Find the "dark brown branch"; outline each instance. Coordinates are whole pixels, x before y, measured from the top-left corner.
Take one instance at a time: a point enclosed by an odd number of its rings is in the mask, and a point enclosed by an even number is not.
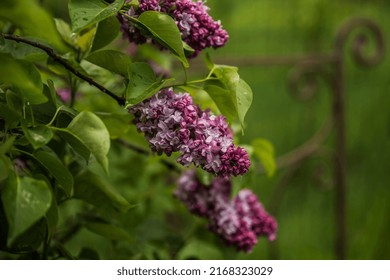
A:
[[[76,76],[85,81],[89,83],[90,85],[95,87],[107,95],[116,100],[119,105],[124,106],[125,104],[125,99],[116,95],[116,94],[112,92],[108,89],[98,83],[90,77],[85,75],[72,67],[66,60],[57,54],[55,52],[52,48],[37,42],[19,36],[8,34],[2,34],[5,39],[27,44],[35,47],[44,51],[52,58]]]

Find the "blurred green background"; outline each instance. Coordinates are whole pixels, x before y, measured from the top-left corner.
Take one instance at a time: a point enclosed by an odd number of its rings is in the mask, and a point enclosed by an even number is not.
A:
[[[84,229],[68,243],[68,250],[76,255],[80,253],[81,248],[98,248],[101,258],[191,258],[216,259],[337,259],[334,248],[335,232],[335,191],[331,181],[332,175],[332,164],[329,158],[314,157],[306,161],[293,172],[288,169],[281,169],[271,178],[257,172],[242,183],[256,192],[266,207],[278,220],[279,228],[277,240],[271,244],[262,238],[251,254],[236,253],[234,249],[227,248],[212,234],[208,232],[204,221],[189,214],[183,206],[173,198],[171,192],[174,178],[169,176],[164,182],[166,169],[158,163],[158,158],[148,158],[129,152],[124,153],[114,145],[110,155],[112,163],[111,179],[116,185],[136,207],[120,219],[134,240],[133,246],[123,243],[112,243]],[[269,65],[247,66],[238,58],[300,55],[315,53],[331,53],[336,33],[343,23],[354,17],[366,17],[375,21],[383,31],[388,44],[390,36],[390,2],[386,0],[342,0],[338,1],[316,0],[264,0],[260,1],[250,0],[208,0],[207,4],[213,17],[221,20],[224,27],[229,32],[230,40],[224,48],[211,52],[213,58],[219,62],[237,60],[241,75],[253,89],[254,101],[247,117],[247,129],[240,143],[249,143],[257,137],[267,138],[274,144],[276,156],[280,156],[299,146],[314,134],[331,112],[331,95],[326,85],[322,85],[317,96],[306,102],[299,102],[288,93],[286,81],[293,65]],[[388,54],[379,65],[367,69],[356,66],[346,51],[345,56],[345,80],[347,155],[347,259],[390,259],[390,218],[390,62]],[[47,0],[41,2],[50,7],[56,15],[63,15],[66,4]],[[333,133],[324,145],[328,151],[333,152]],[[75,208],[73,204],[65,205],[69,215]]]
[[[390,72],[390,60],[388,54],[379,65],[368,69],[357,66],[348,55],[348,45],[345,57],[345,80],[347,155],[347,259],[390,259],[390,243],[387,237],[390,233]],[[296,0],[292,1],[272,0],[246,1],[208,1],[214,15],[221,20],[230,35],[230,41],[227,46],[214,54],[225,58],[249,56],[283,56],[313,53],[328,53],[332,51],[336,33],[342,24],[355,17],[366,17],[376,22],[384,33],[388,45],[390,36],[390,1],[356,1]],[[305,162],[285,185],[275,210],[279,225],[278,240],[267,249],[265,242],[261,242],[250,256],[239,255],[244,258],[319,259],[334,259],[335,217],[335,192],[330,181],[332,168],[328,159],[315,158]],[[241,65],[241,76],[251,85],[254,92],[254,102],[247,119],[247,130],[242,142],[261,136],[268,139],[275,145],[276,155],[281,155],[298,146],[311,136],[331,112],[330,90],[324,85],[313,100],[301,103],[290,96],[287,89],[287,76],[291,70],[291,66],[250,66]],[[281,170],[271,179],[261,176],[256,177],[252,185],[266,205],[271,203],[274,191],[287,171]],[[322,184],[315,176],[319,170],[323,173]],[[333,150],[333,142],[331,136],[326,146]]]

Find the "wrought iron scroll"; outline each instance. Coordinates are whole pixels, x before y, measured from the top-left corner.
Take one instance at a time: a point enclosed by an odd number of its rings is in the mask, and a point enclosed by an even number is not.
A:
[[[335,218],[336,233],[335,242],[335,258],[345,260],[347,245],[346,212],[346,194],[347,190],[346,181],[346,168],[345,103],[345,47],[351,46],[347,53],[351,54],[355,63],[364,67],[371,67],[381,62],[385,55],[385,41],[382,31],[372,20],[364,18],[355,18],[343,24],[336,35],[334,47],[332,53],[318,54],[309,54],[297,56],[273,57],[264,57],[224,60],[224,63],[232,63],[241,66],[290,65],[294,65],[288,77],[288,88],[295,98],[302,101],[312,98],[318,91],[321,81],[327,85],[332,95],[332,110],[330,119],[305,143],[287,154],[276,158],[278,169],[288,168],[280,182],[276,187],[268,209],[272,212],[276,211],[291,178],[304,160],[319,154],[329,154],[328,152],[324,153],[324,142],[333,131],[335,139],[334,149],[331,158],[333,169],[332,182],[336,191]],[[276,247],[271,245],[270,254],[271,258],[278,259],[278,253]]]
[[[345,137],[345,104],[344,83],[345,79],[344,75],[345,71],[344,66],[344,48],[349,37],[353,35],[353,50],[352,54],[355,62],[362,66],[373,66],[379,63],[383,58],[385,54],[385,46],[384,37],[379,27],[373,21],[363,18],[358,18],[350,21],[343,25],[337,35],[333,52],[334,64],[333,62],[334,75],[332,87],[333,101],[333,118],[335,126],[335,141],[334,168],[334,182],[336,190],[336,226],[337,230],[335,244],[335,252],[338,259],[346,259],[346,253],[347,238],[346,225],[346,151],[345,146],[346,142]],[[365,54],[365,48],[369,41],[371,35],[376,46],[374,52],[369,55]]]
[[[339,259],[345,259],[347,246],[346,211],[346,195],[347,191],[346,178],[347,162],[346,164],[345,105],[345,48],[350,37],[352,41],[352,56],[355,62],[361,66],[368,67],[376,65],[384,58],[385,52],[385,44],[384,37],[380,29],[372,20],[363,18],[356,18],[345,23],[340,29],[336,37],[334,48],[332,54],[316,56],[309,55],[307,59],[303,59],[297,63],[291,72],[288,82],[290,91],[300,99],[305,100],[312,97],[318,89],[318,81],[320,77],[328,85],[332,95],[332,122],[335,135],[335,144],[333,156],[333,182],[336,193],[335,223],[336,227],[335,250],[335,256]],[[306,153],[307,156],[314,155],[321,147],[321,142],[316,142],[316,149],[311,149],[312,154]],[[375,46],[370,53],[367,52],[368,46],[371,41]],[[303,146],[300,150],[307,150],[307,146]],[[319,130],[323,131],[326,127]]]

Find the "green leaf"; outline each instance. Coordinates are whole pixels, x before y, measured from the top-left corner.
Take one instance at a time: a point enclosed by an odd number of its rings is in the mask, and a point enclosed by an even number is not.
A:
[[[8,130],[15,127],[18,123],[21,117],[21,116],[18,112],[14,111],[11,107],[4,103],[0,103],[0,116],[5,122],[5,130]]]
[[[131,114],[102,114],[98,116],[102,119],[109,132],[111,140],[112,139],[116,139],[122,137],[124,137],[129,130],[131,126],[129,125],[131,122],[132,117]]]
[[[56,28],[64,41],[69,45],[72,46],[74,45],[74,39],[72,35],[71,27],[70,26],[67,22],[62,19],[58,18],[54,18],[54,20]]]
[[[46,102],[47,100],[46,96],[43,93],[43,88],[41,80],[41,76],[36,68],[33,64],[26,61],[18,60],[14,59],[8,55],[0,53],[0,59],[1,63],[0,72],[0,84],[4,83],[10,86],[14,91],[18,93],[26,99],[31,104],[38,104]]]
[[[178,259],[198,259],[202,260],[207,259],[213,259],[218,260],[223,259],[223,256],[220,250],[214,245],[200,240],[194,239],[190,240],[189,240],[187,244],[178,252]]]
[[[212,99],[218,108],[221,114],[225,116],[228,122],[231,122],[238,118],[237,108],[234,99],[234,94],[228,90],[223,87],[218,81],[209,81],[204,84],[204,89],[209,95]]]
[[[75,35],[75,42],[77,47],[83,54],[87,54],[90,50],[92,48],[92,44],[96,33],[96,27],[90,27],[92,28],[85,29],[80,32],[76,37]]]
[[[0,144],[0,155],[3,155],[9,152],[13,146],[15,140],[15,136],[11,136],[13,137],[10,137],[6,140]]]
[[[88,26],[99,22],[103,20],[116,14],[123,5],[125,0],[115,0],[112,4],[108,5],[104,1],[90,0],[70,0],[69,5],[69,12],[72,24],[72,32],[78,32]]]
[[[44,240],[47,235],[47,225],[45,219],[41,219],[35,223],[20,235],[16,237],[16,239],[12,241],[12,244],[10,244],[10,249],[13,251],[11,252],[20,254],[32,252],[38,249]]]
[[[240,78],[239,74],[238,73],[238,68],[233,66],[221,65],[214,65],[214,66],[211,72],[213,76],[214,76],[219,79],[219,81],[223,84],[225,88],[231,91],[235,91],[237,88]]]
[[[202,88],[197,86],[189,85],[181,85],[177,87],[177,91],[183,91],[188,93],[194,98],[200,97],[203,98],[206,96],[208,96],[208,93]],[[209,96],[208,99],[210,99]]]
[[[131,19],[135,24],[137,28],[144,32],[146,36],[150,36],[157,42],[171,51],[182,63],[185,67],[189,67],[189,65],[184,52],[183,44],[180,32],[173,18],[166,14],[154,11],[146,11],[141,14],[137,19],[133,18]]]
[[[74,192],[74,197],[81,199],[101,209],[107,209],[114,210],[122,212],[126,212],[131,206],[127,200],[108,182],[103,178],[89,171],[87,171],[75,177]]]
[[[102,120],[94,114],[90,112],[80,112],[72,121],[67,128],[67,130],[81,140],[81,141],[95,157],[102,167],[108,174],[108,161],[107,156],[110,146],[110,137],[109,133]]]
[[[242,125],[244,124],[245,117],[252,103],[253,99],[253,93],[251,87],[242,79],[240,79],[238,84],[237,86],[236,93],[237,107],[238,117]]]
[[[0,45],[0,53],[3,53],[8,54],[17,59],[21,59],[26,60],[33,62],[38,61],[43,61],[47,58],[47,54],[44,51],[30,45],[16,42],[10,40],[6,40],[3,45]]]
[[[58,51],[62,53],[70,51],[64,43],[56,28],[52,17],[40,4],[37,0],[29,0],[28,3],[24,0],[17,0],[9,1],[0,0],[0,17],[9,21],[22,30],[22,35],[26,35],[30,37],[35,37],[53,47]]]
[[[0,232],[0,251],[3,250],[7,247],[7,239],[9,228],[6,216],[1,197],[0,200],[0,225],[1,223]],[[0,172],[1,174],[1,170]],[[0,193],[1,195],[1,191]]]
[[[73,187],[73,177],[71,173],[52,150],[47,147],[43,149],[38,150],[33,153],[34,158],[37,160],[48,170],[49,174],[55,178],[65,192],[68,197],[70,197],[72,193]]]
[[[73,33],[68,23],[61,19],[55,19],[56,28],[61,35],[64,41],[69,45],[78,50],[81,50],[82,53],[87,53],[91,48],[96,32],[96,27],[94,26],[90,28],[86,29],[79,33]]]
[[[32,145],[34,149],[38,149],[46,145],[52,138],[54,134],[53,133],[51,129],[46,126],[42,125],[39,125],[34,127],[28,128],[23,124],[22,123],[22,128],[25,135],[28,140]]]
[[[1,182],[7,178],[10,171],[11,171],[12,165],[12,164],[9,158],[5,156],[0,153],[0,182]],[[1,149],[1,145],[0,147]]]
[[[186,56],[188,56],[192,55],[195,51],[192,47],[187,44],[186,42],[182,41],[183,45],[183,48]]]
[[[127,100],[130,105],[134,105],[150,97],[156,93],[164,86],[173,79],[161,80],[157,80],[155,74],[149,64],[141,62],[137,62],[131,64],[128,70],[129,83],[127,89]]]
[[[274,173],[276,169],[276,164],[274,154],[274,149],[272,143],[265,139],[260,138],[256,138],[252,143],[253,151],[254,154],[259,160],[262,164],[266,172],[269,177],[273,176]]]
[[[112,16],[100,22],[99,22],[93,43],[92,45],[91,52],[98,50],[104,47],[110,43],[118,36],[120,28],[120,24],[116,16]]]
[[[6,155],[12,148],[15,140],[15,136],[11,136],[13,137],[10,137],[2,143],[0,143],[0,182],[4,180],[8,177],[9,172],[13,169],[13,165],[11,161]]]
[[[49,90],[48,95],[47,94],[50,103],[53,104],[56,109],[58,108],[58,102],[57,104],[58,97],[57,99],[57,94],[56,90],[54,86],[54,82],[52,80],[48,80],[47,82]]]
[[[52,131],[53,130],[60,135],[60,137],[64,139],[74,150],[88,162],[91,154],[90,150],[88,148],[79,137],[74,134],[68,130],[67,129],[51,127]]]
[[[114,50],[104,50],[96,52],[89,55],[86,60],[92,63],[108,70],[124,76],[127,76],[129,65],[130,67],[131,61],[129,56],[121,52]]]
[[[11,244],[14,239],[25,231],[45,215],[51,204],[52,196],[49,188],[45,181],[36,179],[29,177],[19,177],[12,173],[7,180],[1,196],[9,227],[8,243]]]
[[[7,91],[6,94],[6,101],[9,108],[17,113],[21,116],[23,109],[24,106],[22,101],[22,97],[18,94],[12,91]]]
[[[226,116],[228,121],[230,122],[237,118],[240,122],[243,128],[246,114],[252,104],[253,94],[251,89],[245,81],[241,79],[238,73],[238,68],[230,66],[212,64],[211,60],[208,59],[207,63],[211,69],[209,77],[214,77],[206,81],[203,89],[205,89],[216,104],[221,113]]]
[[[78,153],[87,161],[89,161],[90,155],[94,155],[105,171],[108,172],[108,161],[107,156],[110,146],[110,138],[109,133],[102,120],[94,114],[90,112],[81,112],[70,122],[67,128],[63,128],[51,127],[51,129],[55,131],[67,142],[72,146],[74,150]],[[61,109],[66,109],[66,107],[61,107]],[[72,111],[68,112],[72,114]]]
[[[84,247],[81,251],[77,257],[77,260],[100,260],[99,254],[94,250],[90,249],[92,248]]]
[[[43,93],[47,99],[47,102],[41,104],[35,105],[32,106],[32,110],[34,115],[34,118],[35,122],[40,123],[48,123],[52,119],[56,112],[57,106],[58,108],[57,103],[56,96],[53,96],[53,93],[51,88],[44,84]],[[55,91],[54,94],[56,94]],[[50,80],[49,83],[50,85]]]
[[[56,200],[57,199],[52,199],[52,201],[51,205],[46,214],[46,219],[49,230],[52,230],[54,227],[54,230],[56,230],[55,226],[56,228],[59,219],[58,206]]]
[[[123,229],[117,226],[111,224],[99,223],[87,223],[85,226],[88,230],[104,237],[111,240],[115,240],[119,241],[123,240],[125,241],[132,242],[132,239],[128,232],[127,232]]]
[[[65,115],[69,117],[72,120],[77,116],[79,112],[77,111],[73,108],[63,105],[62,105],[57,109],[58,115]]]

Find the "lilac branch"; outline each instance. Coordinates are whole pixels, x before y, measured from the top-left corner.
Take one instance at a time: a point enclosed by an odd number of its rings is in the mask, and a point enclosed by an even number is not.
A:
[[[97,82],[90,77],[85,75],[72,67],[67,61],[59,55],[55,53],[53,49],[47,46],[37,42],[19,36],[8,34],[1,34],[5,39],[27,44],[42,50],[55,61],[62,65],[66,69],[81,79],[87,82],[115,100],[120,106],[124,106],[126,101],[123,97],[118,96],[114,93]]]

